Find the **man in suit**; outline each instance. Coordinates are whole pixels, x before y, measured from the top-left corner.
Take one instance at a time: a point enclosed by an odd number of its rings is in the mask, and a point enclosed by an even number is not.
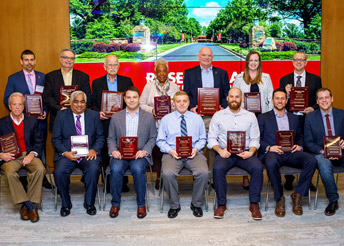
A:
[[[307,64],[307,55],[303,52],[299,51],[294,54],[293,59],[294,72],[289,74],[285,76],[280,79],[280,88],[286,90],[288,99],[289,99],[292,86],[299,87],[303,87],[307,86],[309,89],[309,107],[302,111],[298,112],[294,112],[294,114],[298,115],[301,129],[303,134],[304,128],[305,115],[306,115],[318,108],[318,106],[316,103],[316,91],[322,87],[321,81],[320,77],[314,74],[309,73],[304,69]],[[285,175],[286,181],[284,186],[286,190],[293,190],[293,184],[294,176],[290,175]],[[311,183],[310,190],[315,191],[315,186]],[[286,109],[289,110],[289,104],[287,104]]]
[[[130,167],[133,176],[135,189],[137,196],[137,217],[141,219],[146,216],[145,194],[146,192],[146,175],[145,175],[148,165],[152,165],[152,160],[151,156],[152,150],[155,145],[156,137],[157,134],[156,129],[155,120],[152,114],[145,111],[139,108],[140,91],[135,87],[131,86],[124,92],[124,98],[127,108],[113,115],[110,123],[108,141],[108,153],[111,157],[110,172],[110,180],[112,199],[112,206],[109,214],[111,218],[117,217],[120,209],[121,195],[124,172]],[[123,153],[120,152],[120,137],[137,137],[137,151],[134,158],[129,160],[123,159]]]
[[[324,149],[323,136],[340,136],[341,140],[340,141],[341,148],[344,149],[344,112],[343,110],[332,107],[333,99],[331,91],[326,88],[320,88],[316,94],[319,108],[306,116],[305,127],[305,142],[306,148],[316,157],[320,175],[326,190],[326,195],[329,200],[329,203],[325,210],[325,215],[333,216],[338,208],[338,201],[339,197],[336,184],[333,175],[333,166],[340,166],[344,167],[344,163],[343,159],[333,158],[325,158],[324,153]]]
[[[11,114],[0,119],[0,136],[15,132],[20,154],[17,156],[10,152],[0,152],[0,162],[2,174],[7,178],[11,195],[14,203],[17,204],[22,204],[20,212],[20,216],[22,220],[29,220],[32,222],[36,222],[40,219],[34,203],[37,204],[41,203],[42,189],[42,181],[45,174],[45,169],[39,157],[43,147],[43,140],[41,136],[38,122],[36,118],[29,116],[23,114],[25,100],[23,94],[14,91],[9,97],[8,103]],[[28,178],[28,188],[26,192],[19,180],[18,169],[25,168],[29,171]]]
[[[118,59],[115,55],[108,55],[105,59],[104,64],[104,68],[107,74],[93,81],[92,86],[92,109],[99,112],[103,128],[105,139],[108,136],[109,126],[111,118],[107,117],[104,112],[101,111],[102,90],[113,91],[117,91],[122,92],[126,91],[128,87],[133,86],[132,80],[128,77],[122,76],[117,74],[120,66]],[[110,158],[108,154],[108,149],[106,141],[101,151],[102,165],[105,171],[109,164]],[[123,188],[123,191],[129,191],[129,187],[127,185],[129,179],[125,176],[122,188]]]
[[[91,100],[91,91],[89,83],[89,76],[85,73],[78,70],[73,69],[75,58],[75,52],[71,49],[63,49],[60,54],[60,59],[61,69],[56,70],[51,72],[46,75],[45,80],[45,84],[43,92],[43,98],[44,102],[47,106],[50,111],[49,129],[52,130],[57,113],[61,110],[67,109],[60,106],[60,86],[74,85],[78,85],[78,90],[83,91],[86,95],[89,100],[88,105],[89,107]]]
[[[284,165],[301,169],[300,178],[294,192],[291,194],[292,210],[295,215],[303,215],[302,204],[302,196],[306,196],[308,194],[309,186],[316,167],[316,160],[310,154],[303,152],[303,135],[299,124],[299,120],[297,116],[291,113],[286,110],[287,99],[287,95],[284,89],[276,89],[273,93],[272,101],[274,109],[258,116],[258,120],[260,131],[260,144],[259,157],[265,165],[269,179],[274,190],[274,197],[276,201],[275,215],[279,217],[285,217],[285,198],[283,194],[283,189],[281,183],[281,176],[279,170],[280,167]],[[295,141],[290,152],[284,152],[281,146],[276,144],[276,131],[289,130],[294,131],[294,137]]]
[[[87,97],[85,93],[81,91],[74,91],[71,96],[71,107],[58,113],[53,129],[51,141],[55,149],[54,160],[55,167],[54,174],[55,181],[62,198],[62,207],[60,211],[61,217],[69,216],[72,205],[69,193],[70,176],[74,169],[80,168],[83,172],[85,187],[85,197],[84,204],[87,214],[92,215],[96,215],[96,209],[94,205],[99,175],[100,153],[104,143],[103,129],[97,112],[86,109],[87,101]],[[76,156],[77,152],[71,150],[71,136],[87,135],[88,139],[89,153],[84,157]]]

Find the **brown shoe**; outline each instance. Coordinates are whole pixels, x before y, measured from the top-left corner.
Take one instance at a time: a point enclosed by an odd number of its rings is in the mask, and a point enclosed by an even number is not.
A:
[[[111,218],[116,218],[118,215],[120,208],[119,206],[112,206],[110,210],[109,215]]]
[[[39,221],[39,217],[37,209],[32,209],[34,210],[29,211],[29,218],[32,223],[34,223],[38,221]]]
[[[301,215],[303,214],[302,203],[302,196],[296,192],[293,192],[290,197],[291,197],[292,206],[292,210],[295,215]]]
[[[283,195],[281,198],[276,200],[275,216],[276,215],[278,217],[284,217],[285,215],[285,198]]]
[[[29,211],[26,207],[22,207],[24,208],[21,208],[20,212],[20,216],[22,220],[28,220],[30,219],[29,215]]]
[[[140,219],[144,218],[147,214],[146,210],[146,206],[142,206],[144,207],[138,207],[137,210],[137,217]]]
[[[214,212],[214,218],[218,219],[222,219],[224,216],[224,214],[227,209],[226,210],[226,205],[219,205]]]
[[[261,220],[262,218],[262,216],[259,208],[259,204],[257,203],[253,203],[251,201],[249,208],[249,210],[252,214],[252,219],[255,220]]]

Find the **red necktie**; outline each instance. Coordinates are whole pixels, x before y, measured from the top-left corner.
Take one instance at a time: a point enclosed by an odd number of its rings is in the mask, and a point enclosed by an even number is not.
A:
[[[329,114],[327,114],[325,115],[326,119],[326,123],[327,127],[328,136],[333,136],[330,122],[329,118]]]

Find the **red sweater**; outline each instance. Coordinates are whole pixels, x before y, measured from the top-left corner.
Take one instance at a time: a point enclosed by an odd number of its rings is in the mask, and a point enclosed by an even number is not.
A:
[[[21,153],[22,152],[26,151],[25,141],[24,132],[24,120],[18,125],[12,120],[14,128],[16,133],[18,143],[19,147]]]

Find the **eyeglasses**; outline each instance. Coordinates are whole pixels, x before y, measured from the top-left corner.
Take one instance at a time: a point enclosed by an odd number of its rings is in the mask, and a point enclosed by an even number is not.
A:
[[[293,59],[294,62],[305,62],[307,60],[305,59]]]
[[[75,59],[75,57],[62,56],[60,57],[66,60],[69,60],[74,61]]]

